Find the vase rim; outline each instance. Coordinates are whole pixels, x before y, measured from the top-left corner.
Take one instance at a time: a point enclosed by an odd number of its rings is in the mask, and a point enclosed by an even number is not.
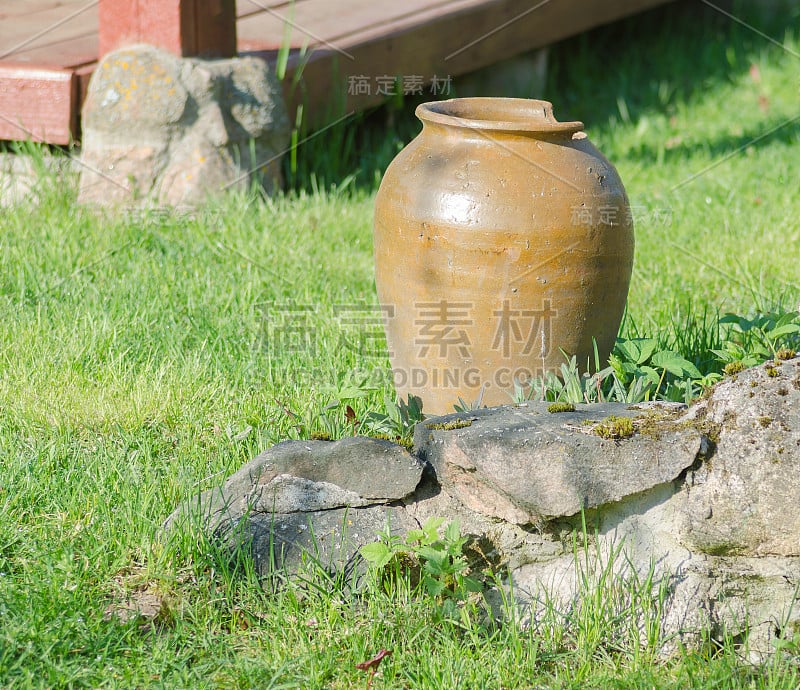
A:
[[[419,105],[414,113],[424,123],[428,122],[455,127],[487,131],[504,131],[508,132],[573,134],[582,131],[584,127],[581,121],[560,122],[555,119],[552,110],[552,103],[541,100],[499,97],[469,97],[427,102]]]

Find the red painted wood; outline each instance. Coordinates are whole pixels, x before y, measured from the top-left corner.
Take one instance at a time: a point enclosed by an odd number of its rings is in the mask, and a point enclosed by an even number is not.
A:
[[[20,68],[0,64],[0,139],[41,141],[54,144],[67,145],[77,134],[78,127],[77,78],[72,71],[53,66],[28,66]]]
[[[119,47],[135,43],[146,43],[157,46],[180,56],[226,57],[236,55],[235,0],[99,0],[99,55],[102,56]]]

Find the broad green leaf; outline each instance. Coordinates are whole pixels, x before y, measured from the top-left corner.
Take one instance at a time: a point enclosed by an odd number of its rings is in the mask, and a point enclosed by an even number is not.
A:
[[[765,333],[765,335],[773,341],[785,336],[793,334],[800,333],[800,324],[790,323],[778,327]]]
[[[422,530],[416,529],[412,529],[407,532],[406,539],[406,543],[410,544],[414,544],[416,542],[422,542],[426,535]]]
[[[376,568],[382,568],[388,564],[392,557],[392,552],[385,543],[378,541],[362,546],[360,550],[362,557]]]
[[[458,520],[452,520],[447,526],[444,533],[444,537],[447,541],[451,542],[455,542],[459,541],[461,536],[460,531],[460,525]]]
[[[658,384],[661,378],[660,374],[657,370],[650,366],[642,366],[640,370],[642,375],[648,379],[655,384]]]
[[[733,324],[739,327],[743,331],[748,331],[753,327],[754,323],[742,316],[732,313],[727,313],[719,319],[719,324]]]
[[[430,595],[435,597],[441,595],[445,588],[444,583],[438,579],[430,576],[425,576],[423,579],[423,584],[425,589]]]
[[[638,364],[642,364],[652,357],[656,349],[657,345],[656,339],[640,339],[640,351],[639,358],[636,360]]]
[[[482,585],[477,579],[468,576],[463,578],[462,584],[467,591],[475,593],[480,592],[484,589]]]
[[[423,531],[427,533],[431,533],[438,537],[438,531],[439,529],[445,521],[445,518],[439,517],[429,517],[425,522],[422,527]]]
[[[671,351],[661,351],[654,354],[651,362],[654,367],[659,367],[665,369],[670,373],[679,377],[689,376],[693,378],[700,378],[701,374],[694,364],[682,357],[678,353]]]
[[[629,361],[636,362],[638,359],[640,351],[638,347],[633,340],[625,339],[621,338],[617,340],[615,349],[619,352],[620,358],[624,361]]]
[[[445,554],[438,550],[432,547],[422,547],[417,551],[418,557],[422,560],[425,571],[435,575],[439,575],[444,574],[449,571],[446,562],[447,558]]]
[[[800,315],[794,311],[783,313],[776,321],[776,326],[781,326],[788,323],[800,323]]]

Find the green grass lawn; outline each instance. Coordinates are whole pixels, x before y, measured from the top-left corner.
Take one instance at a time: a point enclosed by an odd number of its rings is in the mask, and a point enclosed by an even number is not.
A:
[[[362,355],[342,340],[342,308],[376,304],[371,251],[371,218],[376,176],[414,128],[408,105],[395,113],[396,133],[382,131],[383,110],[364,120],[358,133],[342,128],[299,149],[297,169],[286,171],[295,189],[269,202],[252,195],[225,198],[192,216],[102,213],[74,206],[75,189],[43,179],[39,204],[2,210],[0,231],[0,687],[156,687],[361,688],[366,676],[353,667],[383,647],[394,651],[375,680],[374,688],[573,688],[799,687],[800,675],[789,658],[758,668],[745,664],[731,644],[662,661],[619,630],[612,603],[600,603],[583,618],[532,631],[448,623],[432,601],[372,592],[359,597],[317,575],[277,592],[257,583],[245,560],[232,561],[199,538],[165,541],[158,526],[180,502],[216,484],[269,444],[326,430],[347,433],[341,409],[325,410],[359,370],[385,372],[389,364],[380,353]],[[772,42],[706,7],[678,4],[566,42],[552,50],[548,90],[558,118],[585,120],[590,137],[616,165],[627,187],[637,222],[636,261],[623,335],[651,336],[709,370],[708,344],[717,341],[716,316],[729,310],[746,315],[775,308],[795,309],[800,301],[800,203],[797,183],[800,152],[800,42],[798,13],[769,17],[739,5],[735,13],[774,38]],[[122,621],[105,613],[111,603],[144,593],[163,601],[156,622]],[[352,401],[358,415],[382,406],[385,384]],[[310,329],[305,347],[297,347],[295,325]]]

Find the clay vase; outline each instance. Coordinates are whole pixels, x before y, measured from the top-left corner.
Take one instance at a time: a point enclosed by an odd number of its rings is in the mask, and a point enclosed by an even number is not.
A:
[[[611,163],[588,141],[581,122],[556,122],[550,102],[504,98],[466,98],[420,104],[415,113],[423,123],[422,132],[392,161],[383,178],[375,203],[374,246],[377,291],[382,310],[395,386],[399,396],[419,395],[428,414],[451,413],[458,399],[490,406],[511,403],[516,383],[524,387],[546,371],[557,371],[567,356],[576,355],[580,367],[594,361],[594,339],[603,365],[613,347],[623,313],[632,269],[634,239],[630,208],[621,180]]]

